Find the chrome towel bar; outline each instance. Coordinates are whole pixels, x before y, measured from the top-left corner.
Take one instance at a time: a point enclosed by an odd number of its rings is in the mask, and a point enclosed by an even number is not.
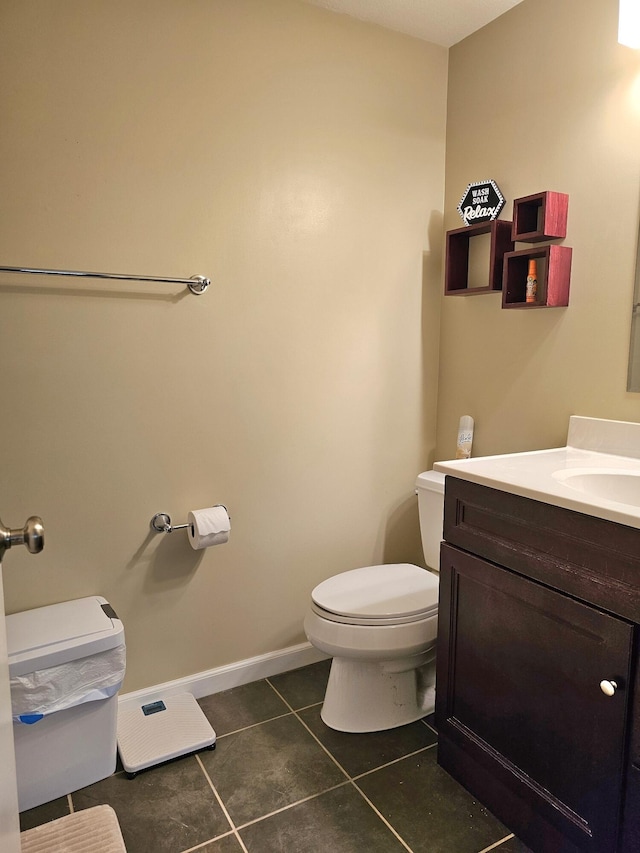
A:
[[[200,295],[205,292],[211,282],[209,278],[197,275],[187,278],[180,278],[147,276],[93,272],[62,270],[42,269],[8,266],[0,266],[0,272],[7,272],[43,275],[54,275],[115,280],[123,280],[178,284],[186,285],[193,294]]]

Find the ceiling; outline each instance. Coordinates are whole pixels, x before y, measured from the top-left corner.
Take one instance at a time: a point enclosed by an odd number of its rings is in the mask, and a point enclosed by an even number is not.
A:
[[[354,17],[446,47],[450,47],[523,1],[521,0],[305,0],[311,4]]]

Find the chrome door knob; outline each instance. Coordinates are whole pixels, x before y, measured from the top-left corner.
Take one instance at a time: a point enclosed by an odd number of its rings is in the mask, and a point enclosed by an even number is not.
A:
[[[44,528],[41,518],[32,515],[26,522],[22,529],[14,529],[6,528],[0,520],[0,562],[5,551],[15,545],[24,544],[31,554],[39,553],[44,548]]]
[[[602,680],[600,683],[600,688],[605,695],[610,697],[614,696],[615,693],[618,688],[617,682],[613,680]]]
[[[29,552],[33,554],[41,552],[44,546],[44,527],[41,518],[36,516],[32,516],[27,519],[22,532],[23,542]]]

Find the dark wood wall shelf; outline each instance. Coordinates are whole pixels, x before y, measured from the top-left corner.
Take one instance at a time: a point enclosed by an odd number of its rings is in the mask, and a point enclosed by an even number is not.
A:
[[[446,237],[445,282],[445,295],[455,295],[462,296],[483,294],[502,290],[502,276],[503,258],[506,252],[513,250],[514,243],[511,237],[512,223],[506,220],[494,220],[475,225],[467,226],[447,232]],[[469,287],[469,243],[472,238],[484,234],[490,234],[490,250],[489,277],[487,286],[477,287]]]
[[[513,211],[512,240],[516,242],[539,242],[550,239],[566,238],[566,232],[569,195],[562,193],[547,191],[513,200]]]
[[[521,308],[564,307],[568,306],[572,255],[572,249],[565,246],[549,245],[544,247],[508,252],[504,255],[502,292],[502,308]],[[541,259],[542,263],[538,265],[538,280],[536,302],[526,303],[526,284],[529,259]]]
[[[564,193],[545,191],[513,200],[513,220],[495,220],[448,231],[446,235],[445,274],[444,295],[468,296],[502,291],[502,308],[525,308],[564,307],[568,305],[572,254],[571,247],[552,245],[515,251],[515,242],[534,243],[565,238],[566,234],[569,196]],[[490,234],[488,284],[474,287],[469,285],[470,241],[476,236]],[[526,303],[526,284],[529,259],[539,259],[537,298],[534,303]]]

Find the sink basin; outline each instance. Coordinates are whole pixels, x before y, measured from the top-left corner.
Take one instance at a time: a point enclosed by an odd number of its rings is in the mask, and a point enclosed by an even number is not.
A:
[[[597,499],[611,501],[629,506],[640,507],[640,471],[632,471],[624,469],[574,469],[555,472],[552,476],[557,481],[574,490]]]

